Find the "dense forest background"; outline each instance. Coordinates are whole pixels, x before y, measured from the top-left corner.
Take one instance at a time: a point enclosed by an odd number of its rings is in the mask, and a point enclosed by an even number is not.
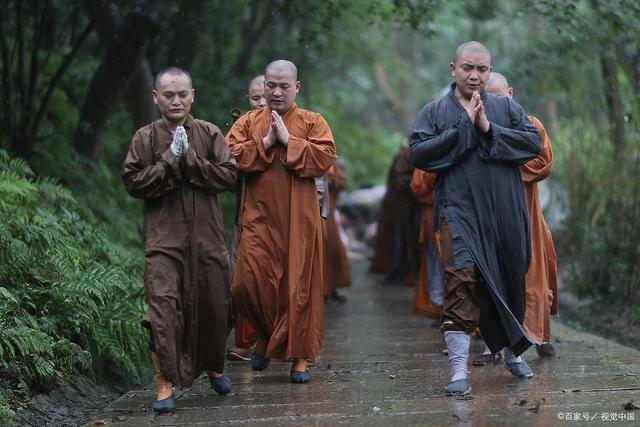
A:
[[[333,128],[340,156],[346,161],[351,189],[383,183],[391,157],[404,142],[421,105],[445,92],[450,82],[448,67],[457,44],[472,39],[484,42],[492,52],[494,69],[507,76],[522,106],[545,123],[554,147],[554,171],[549,183],[554,234],[568,289],[595,302],[615,304],[615,315],[640,325],[640,149],[639,140],[640,4],[632,0],[484,0],[470,1],[418,0],[153,0],[1,0],[0,41],[2,104],[0,134],[0,420],[9,416],[34,393],[46,392],[75,374],[121,382],[134,380],[147,365],[144,333],[137,323],[142,309],[141,203],[126,194],[118,172],[134,130],[158,117],[150,95],[155,71],[173,64],[191,70],[197,95],[192,114],[229,129],[231,108],[247,111],[246,86],[273,59],[287,58],[297,64],[302,87],[297,103],[322,113]],[[233,209],[227,196],[225,209]]]

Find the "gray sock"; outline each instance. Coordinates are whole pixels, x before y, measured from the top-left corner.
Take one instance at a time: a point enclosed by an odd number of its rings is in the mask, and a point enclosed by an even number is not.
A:
[[[444,334],[447,348],[451,378],[451,382],[459,380],[467,379],[467,366],[469,354],[470,339],[468,333],[461,331],[446,331]]]
[[[515,357],[513,352],[511,348],[509,347],[505,347],[503,351],[505,363],[519,363],[523,362],[521,356]]]

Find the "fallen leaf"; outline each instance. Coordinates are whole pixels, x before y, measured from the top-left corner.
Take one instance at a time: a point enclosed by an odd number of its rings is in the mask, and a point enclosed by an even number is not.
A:
[[[458,420],[462,419],[456,414],[452,414],[452,417],[457,420]]]
[[[125,396],[129,399],[131,399],[136,396],[136,393],[130,393]]]
[[[530,407],[526,410],[536,413],[540,412],[539,411],[539,409],[541,405],[541,402],[538,402],[535,406]]]
[[[108,422],[103,419],[98,419],[100,420],[95,420],[92,424],[92,425],[97,426],[106,425],[107,423]]]
[[[516,405],[521,406],[525,405],[527,402],[528,401],[523,399],[521,400],[514,401],[512,405]]]
[[[390,374],[388,375],[390,379],[396,379],[397,377],[397,375],[395,374]]]
[[[328,365],[327,363],[327,368],[325,369],[330,369],[334,366],[333,365],[329,363]]]
[[[640,407],[636,405],[631,401],[630,401],[623,405],[623,409],[631,411],[640,409]]]

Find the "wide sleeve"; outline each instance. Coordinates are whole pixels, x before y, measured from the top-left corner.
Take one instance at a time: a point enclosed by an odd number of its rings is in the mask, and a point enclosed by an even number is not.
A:
[[[239,172],[244,173],[262,172],[266,170],[272,162],[275,156],[275,150],[273,147],[266,151],[262,142],[262,136],[254,135],[250,134],[250,128],[251,120],[249,114],[246,114],[236,121],[226,136],[225,140],[236,162],[236,167]]]
[[[525,114],[521,106],[514,101],[507,99],[507,108],[511,123],[511,127],[504,127],[492,122],[489,132],[481,138],[481,149],[479,153],[480,157],[486,160],[511,162],[520,165],[536,157],[540,152],[542,146],[540,136],[536,128]]]
[[[151,134],[141,130],[137,131],[133,138],[123,164],[122,175],[125,186],[129,194],[135,197],[143,199],[151,199],[159,197],[176,188],[177,184],[182,178],[179,163],[168,147],[158,159],[154,160],[151,138]]]
[[[455,165],[463,159],[469,151],[477,146],[478,133],[466,112],[462,112],[453,126],[440,132],[436,125],[438,119],[436,109],[427,105],[422,109],[417,118],[410,138],[411,160],[414,165],[420,169],[436,173],[441,172]],[[440,118],[443,123],[444,118]]]
[[[536,127],[540,135],[542,143],[542,149],[537,157],[529,161],[521,166],[521,173],[523,181],[527,183],[542,181],[551,174],[553,157],[551,142],[542,123],[534,117],[530,117],[533,123]]]
[[[213,144],[213,159],[208,159],[197,153],[193,145],[190,145],[184,164],[184,171],[188,182],[204,191],[206,193],[215,194],[234,189],[237,176],[236,163],[223,137],[218,129],[211,129],[208,135],[211,144]]]
[[[336,148],[331,130],[325,119],[318,113],[309,125],[306,139],[294,136],[290,134],[284,163],[286,167],[302,178],[313,178],[321,176],[326,173],[336,160]]]
[[[413,196],[419,203],[431,205],[434,203],[434,187],[435,179],[437,175],[433,173],[423,171],[419,169],[415,169],[411,180],[410,187]]]

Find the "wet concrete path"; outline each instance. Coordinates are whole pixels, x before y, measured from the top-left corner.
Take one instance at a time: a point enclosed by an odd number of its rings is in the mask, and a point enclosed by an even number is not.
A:
[[[349,298],[343,305],[331,300],[326,307],[325,339],[322,355],[311,369],[312,383],[305,385],[290,385],[288,378],[290,363],[272,361],[267,371],[253,373],[247,363],[228,363],[227,370],[233,380],[233,392],[225,397],[217,396],[203,376],[178,399],[176,413],[157,416],[149,408],[153,398],[153,386],[143,390],[132,390],[107,407],[97,419],[117,426],[174,425],[196,426],[201,425],[329,426],[338,425],[366,426],[377,425],[409,426],[420,425],[495,426],[507,425],[530,426],[577,425],[640,425],[640,410],[625,409],[624,405],[631,401],[640,407],[640,352],[591,335],[579,332],[554,321],[552,329],[558,357],[541,360],[532,348],[524,355],[536,376],[530,380],[513,378],[502,365],[469,368],[473,391],[469,399],[445,397],[442,389],[448,381],[447,358],[442,354],[443,344],[442,335],[430,326],[431,320],[410,314],[414,290],[400,285],[385,285],[380,279],[367,275],[365,262],[358,261],[353,264],[354,287],[342,292]],[[472,356],[481,349],[479,341],[472,344]]]

